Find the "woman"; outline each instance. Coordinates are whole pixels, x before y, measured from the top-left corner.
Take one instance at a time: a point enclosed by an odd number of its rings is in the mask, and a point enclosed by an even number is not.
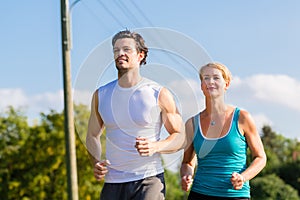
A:
[[[219,63],[209,63],[200,69],[201,90],[205,96],[205,109],[201,112],[187,121],[186,126],[187,143],[181,168],[182,185],[182,189],[188,191],[192,187],[188,198],[189,200],[198,199],[206,200],[227,199],[250,199],[250,192],[249,181],[257,175],[264,167],[266,163],[266,157],[262,143],[251,115],[246,111],[225,103],[224,99],[225,93],[230,85],[231,77],[230,71],[223,65]],[[247,150],[249,146],[253,160],[250,165],[246,167]],[[196,174],[194,174],[197,159],[197,167]]]

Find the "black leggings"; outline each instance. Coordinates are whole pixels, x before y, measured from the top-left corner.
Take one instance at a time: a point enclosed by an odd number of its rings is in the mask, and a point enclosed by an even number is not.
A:
[[[190,192],[190,193],[188,197],[188,200],[250,200],[250,198],[246,197],[223,197],[209,196],[198,193],[191,191]]]

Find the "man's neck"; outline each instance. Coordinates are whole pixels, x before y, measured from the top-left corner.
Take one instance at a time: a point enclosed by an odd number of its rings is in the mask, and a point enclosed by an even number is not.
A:
[[[120,87],[129,88],[134,86],[140,82],[142,78],[139,72],[139,70],[131,70],[124,73],[123,73],[119,71],[118,74],[118,83]]]

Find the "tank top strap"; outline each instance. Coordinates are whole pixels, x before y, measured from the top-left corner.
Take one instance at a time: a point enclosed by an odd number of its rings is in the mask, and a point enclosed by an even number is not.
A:
[[[238,121],[240,113],[240,108],[236,107],[234,111],[234,115],[232,124],[237,125],[238,123]]]
[[[199,129],[199,121],[200,113],[196,114],[193,118],[193,122],[194,134],[194,138],[195,138]]]

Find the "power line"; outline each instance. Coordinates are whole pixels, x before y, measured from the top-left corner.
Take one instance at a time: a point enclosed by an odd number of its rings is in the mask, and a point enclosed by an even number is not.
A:
[[[101,24],[102,27],[102,25],[105,26],[105,29],[110,30],[110,29],[103,21],[88,5],[87,7],[87,4],[82,1],[81,2],[84,6],[89,12],[88,13],[92,15],[92,16],[96,18],[96,21],[97,19],[100,23],[98,24]],[[77,0],[79,1],[81,0]]]
[[[136,26],[138,26],[142,27],[142,24],[137,20],[136,16],[134,16],[128,7],[121,1],[115,1],[115,4],[120,8],[121,12],[125,14],[128,19]]]
[[[98,0],[97,2],[102,5],[106,12],[108,12],[111,17],[123,28],[125,28],[122,23],[118,20],[118,17],[117,19],[113,13],[112,13],[108,7],[105,7],[107,6],[100,1],[102,0]]]
[[[136,5],[135,1],[131,1],[132,4],[140,14],[141,15],[142,15],[145,20],[151,25],[149,26],[155,27],[149,19],[140,8]]]
[[[155,26],[144,13],[140,8],[135,2],[134,0],[130,1],[135,8],[140,14],[148,23],[151,27],[155,27]],[[158,44],[162,43],[159,41],[164,41],[165,43],[171,47],[173,47],[173,46],[169,41],[168,43],[168,39],[164,38],[163,37],[162,35],[158,35],[158,39],[156,36],[156,35],[151,34],[151,36],[153,40],[158,42]],[[176,62],[176,60],[173,56],[168,53],[167,52],[167,57],[169,57],[172,61]]]

